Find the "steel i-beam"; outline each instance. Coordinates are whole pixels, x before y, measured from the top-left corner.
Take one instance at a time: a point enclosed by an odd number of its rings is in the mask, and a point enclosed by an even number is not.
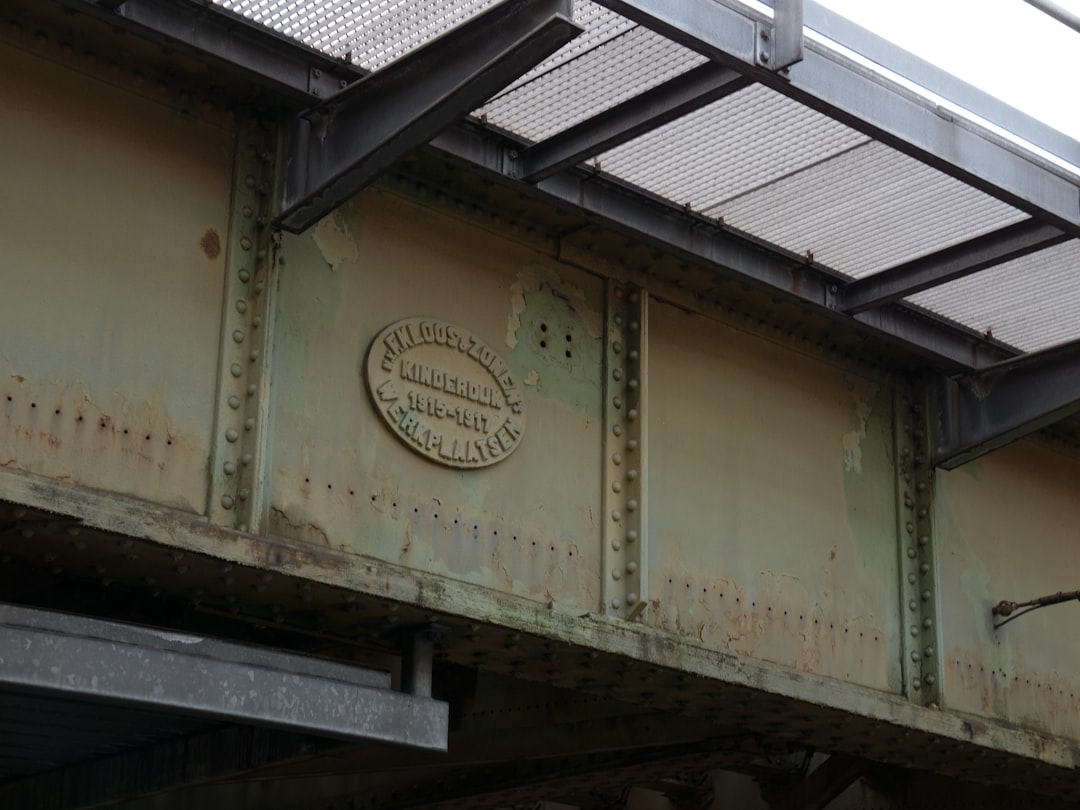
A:
[[[507,0],[354,84],[295,119],[289,151],[283,203],[278,222],[285,230],[299,233],[359,191],[389,165],[469,113],[582,31],[570,18],[571,0]]]

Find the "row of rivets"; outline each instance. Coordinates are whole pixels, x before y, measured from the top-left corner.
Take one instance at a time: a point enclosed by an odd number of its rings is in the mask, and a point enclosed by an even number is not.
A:
[[[642,339],[645,310],[644,294],[639,290],[611,281],[608,287],[604,374],[605,384],[604,499],[605,509],[603,598],[607,614],[633,619],[645,608],[645,596],[641,507],[644,502],[641,474],[642,454]]]
[[[246,144],[237,156],[237,179],[227,262],[228,280],[224,332],[229,338],[222,343],[222,368],[226,370],[221,379],[222,404],[218,409],[217,430],[224,443],[217,445],[211,514],[220,522],[246,530],[248,522],[241,509],[250,497],[254,440],[259,410],[258,385],[263,302],[260,298],[268,271],[263,225],[269,215],[269,198],[271,159],[268,152],[260,148],[260,141],[267,139],[257,123],[245,126]]]
[[[906,393],[897,396],[895,425],[897,472],[897,494],[899,505],[899,540],[903,552],[899,558],[903,579],[901,586],[905,604],[904,623],[907,627],[904,644],[906,654],[904,658],[905,690],[910,698],[926,705],[937,705],[939,701],[936,618],[935,614],[934,551],[932,542],[931,483],[932,467],[928,464],[929,446],[925,412]]]

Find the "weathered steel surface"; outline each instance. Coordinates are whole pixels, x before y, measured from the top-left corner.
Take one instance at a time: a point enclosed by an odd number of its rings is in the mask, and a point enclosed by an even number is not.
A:
[[[4,111],[0,148],[9,157],[0,189],[0,281],[0,465],[201,512],[206,499],[206,460],[212,413],[233,135],[220,116],[192,117],[170,102],[169,88],[139,87],[119,69],[117,87],[66,68],[26,50],[0,44],[0,75],[34,78],[0,82],[0,106]]]
[[[897,583],[893,514],[890,393],[882,384],[809,359],[746,334],[685,315],[659,303],[650,312],[650,604],[645,620],[670,633],[792,668],[891,691],[899,691]]]
[[[542,254],[383,192],[363,196],[303,236],[286,238],[282,245],[273,372],[274,450],[270,530],[286,537],[348,550],[584,612],[596,610],[599,603],[600,369],[603,290],[600,280],[556,263]],[[496,465],[462,472],[434,464],[405,446],[374,409],[361,372],[369,345],[387,325],[412,317],[458,323],[503,357],[525,398],[529,421],[515,450]],[[444,392],[442,398],[467,408],[470,400]]]
[[[1047,607],[994,631],[991,607],[1004,599],[1018,601],[1078,586],[1077,555],[1080,542],[1080,462],[1074,453],[1036,441],[1024,441],[993,453],[952,472],[939,471],[935,512],[939,542],[945,683],[945,707],[1076,739],[1080,736],[1080,603]]]

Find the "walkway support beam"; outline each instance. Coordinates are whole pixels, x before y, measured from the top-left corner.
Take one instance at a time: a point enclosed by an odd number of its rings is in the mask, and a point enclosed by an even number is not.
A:
[[[1080,211],[1075,180],[1068,173],[977,126],[943,113],[933,102],[811,39],[804,42],[803,60],[782,75],[760,65],[758,44],[761,26],[770,20],[751,9],[725,5],[720,2],[696,3],[673,0],[600,0],[602,5],[716,61],[747,73],[750,77],[971,186],[1057,226],[1074,236],[1080,236]]]
[[[426,143],[581,32],[571,18],[571,0],[506,0],[352,85],[299,116],[294,123],[287,161],[284,197],[278,224],[288,231],[301,232],[365,187],[385,168],[411,150]]]
[[[949,469],[953,469],[986,453],[1069,416],[1080,413],[1080,340],[1029,354],[951,379],[944,379],[939,388],[939,432],[934,464]]]

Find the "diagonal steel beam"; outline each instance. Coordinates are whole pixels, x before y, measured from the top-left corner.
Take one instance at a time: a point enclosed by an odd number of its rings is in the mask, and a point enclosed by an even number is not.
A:
[[[637,137],[750,85],[752,81],[736,71],[710,62],[693,69],[601,113],[522,151],[512,167],[512,173],[527,182],[535,183],[593,156]]]
[[[687,2],[683,0],[598,0],[602,5],[717,61],[745,72],[755,80],[976,188],[1059,227],[1075,236],[1080,236],[1080,189],[1075,176],[976,124],[946,114],[932,101],[812,39],[804,42],[804,58],[782,76],[757,64],[759,30],[770,23],[769,18],[750,8],[722,2]]]
[[[427,142],[582,31],[570,18],[571,0],[507,0],[365,78],[298,118],[295,122],[288,159],[283,203],[278,223],[288,231],[301,232],[364,187],[384,168],[411,150]]]
[[[1057,227],[1029,219],[846,284],[835,293],[835,307],[841,311],[853,314],[889,303],[921,291],[1044,249],[1071,239]]]
[[[935,465],[952,469],[1050,424],[1080,412],[1080,340],[1029,354],[951,379],[943,379],[939,389],[939,414],[938,441],[934,459]]]

